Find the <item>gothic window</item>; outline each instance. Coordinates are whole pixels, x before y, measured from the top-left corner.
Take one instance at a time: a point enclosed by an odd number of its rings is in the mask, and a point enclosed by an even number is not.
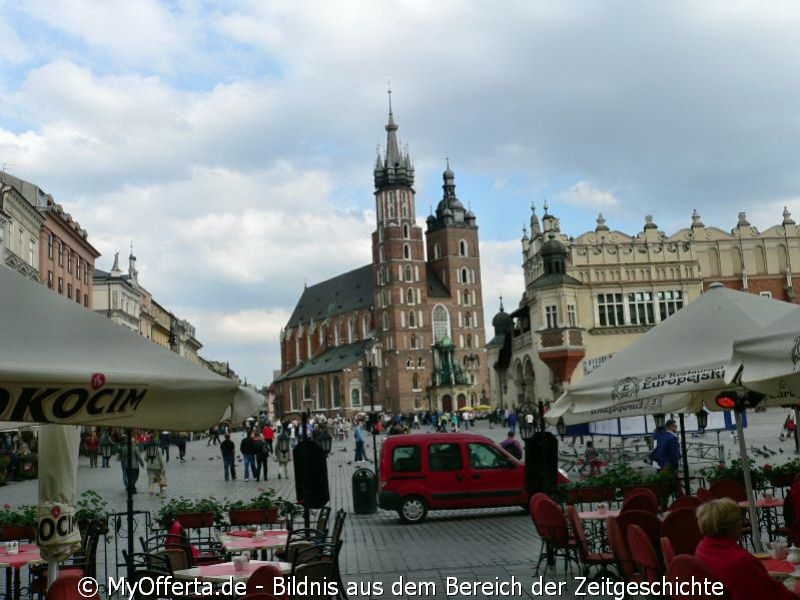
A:
[[[299,410],[298,403],[296,383],[292,383],[290,387],[290,410],[295,411]]]
[[[405,270],[405,279],[408,283],[409,282],[413,281],[412,275],[412,271],[410,265],[406,265]]]
[[[401,214],[403,218],[407,218],[408,216],[408,203],[406,198],[404,197],[401,202]]]
[[[432,318],[434,343],[438,343],[445,337],[450,335],[450,321],[447,309],[442,305],[438,305],[433,309]]]
[[[352,343],[354,340],[354,321],[351,317],[348,321],[348,336],[347,334],[348,343]]]
[[[395,208],[393,200],[390,200],[389,203],[388,207],[389,217],[391,219],[395,218]]]
[[[419,378],[418,376],[415,372],[412,377],[412,388],[415,390],[421,389],[419,387]]]
[[[332,407],[336,408],[341,406],[342,402],[342,392],[340,384],[338,377],[334,376],[333,381],[333,394],[332,398],[333,400]]]
[[[463,304],[465,305],[469,305],[470,303],[470,294],[469,290],[464,290],[463,295]]]
[[[389,316],[387,312],[383,312],[382,315],[382,322],[383,330],[388,330],[389,328]]]
[[[464,283],[469,283],[469,279],[468,272],[466,268],[462,269],[461,270],[461,282]]]
[[[441,249],[440,244],[436,243],[433,248],[434,252],[434,259],[438,259],[441,258]]]
[[[352,388],[350,394],[351,406],[355,407],[361,405],[361,398],[360,389],[356,388]]]
[[[413,310],[408,312],[408,323],[409,327],[413,328],[416,327],[415,320],[415,314]]]
[[[466,337],[466,347],[468,348],[472,348],[472,335],[470,334],[469,333]]]
[[[406,259],[410,259],[411,258],[410,247],[408,244],[404,244],[403,249],[404,258]]]
[[[317,385],[317,408],[326,408],[326,398],[325,383],[323,378],[319,378]]]
[[[412,335],[410,341],[410,345],[411,349],[417,349],[418,345],[417,344],[417,339],[416,335]]]
[[[366,315],[362,317],[362,339],[366,339],[369,331],[369,321],[367,316]]]
[[[381,245],[381,247],[379,247],[379,262],[381,262],[381,263],[385,261],[385,256],[384,249]]]
[[[403,236],[406,240],[407,239],[411,236],[409,234],[410,232],[409,226],[408,224],[404,224],[403,227]]]
[[[464,327],[468,328],[472,326],[471,320],[471,313],[467,311],[467,312],[464,313],[463,318]]]
[[[309,380],[304,381],[304,400],[307,400],[312,398],[311,384]]]
[[[424,359],[421,355],[418,359],[417,364],[418,362],[418,367],[420,367],[424,366]]]
[[[462,239],[459,243],[459,255],[462,256],[467,256],[468,250],[467,242],[463,240]]]
[[[410,287],[407,291],[407,303],[410,304],[414,304],[414,290]]]

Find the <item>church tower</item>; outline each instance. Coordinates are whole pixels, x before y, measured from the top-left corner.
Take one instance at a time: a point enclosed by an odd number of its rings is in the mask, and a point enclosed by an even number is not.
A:
[[[449,305],[432,301],[432,330],[436,365],[451,363],[452,373],[444,372],[434,376],[434,386],[461,384],[462,392],[453,399],[453,408],[484,403],[475,396],[485,397],[487,390],[487,367],[485,360],[483,310],[478,235],[475,214],[464,207],[455,194],[455,177],[448,160],[443,176],[443,196],[436,209],[435,215],[430,215],[427,220],[427,254],[430,267],[449,292]],[[442,401],[442,410],[448,410],[448,401]]]
[[[385,155],[377,157],[374,172],[376,215],[376,230],[372,233],[373,267],[375,294],[373,324],[380,354],[380,382],[375,401],[386,411],[406,413],[420,407],[426,379],[425,368],[430,362],[429,353],[424,351],[431,345],[430,324],[424,308],[427,302],[426,283],[426,270],[422,230],[416,223],[414,180],[414,167],[408,152],[401,152],[397,138],[397,126],[394,120],[389,90],[389,112]]]

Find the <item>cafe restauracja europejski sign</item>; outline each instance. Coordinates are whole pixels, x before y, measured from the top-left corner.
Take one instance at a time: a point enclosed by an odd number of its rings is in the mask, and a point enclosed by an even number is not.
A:
[[[145,387],[132,387],[89,389],[72,385],[59,386],[55,384],[46,386],[21,384],[12,386],[0,386],[0,421],[24,421],[44,423],[83,423],[101,415],[112,416],[121,416],[135,413],[149,390]]]

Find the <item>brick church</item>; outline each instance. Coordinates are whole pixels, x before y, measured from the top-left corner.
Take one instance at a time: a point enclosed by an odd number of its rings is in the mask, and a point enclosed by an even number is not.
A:
[[[443,174],[443,195],[434,213],[427,217],[425,231],[417,223],[413,162],[408,153],[399,148],[390,99],[385,153],[378,155],[374,169],[376,227],[372,234],[372,262],[305,288],[281,334],[281,375],[275,380],[279,417],[310,410],[312,414],[345,415],[374,411],[393,414],[432,410],[446,411],[486,403],[489,396],[478,231],[475,213],[465,208],[456,195],[454,174],[448,165]],[[373,380],[365,383],[364,366],[375,366]]]

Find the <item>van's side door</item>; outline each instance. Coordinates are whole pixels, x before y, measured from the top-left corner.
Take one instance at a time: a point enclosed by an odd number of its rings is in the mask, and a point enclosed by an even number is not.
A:
[[[427,480],[431,499],[431,508],[459,508],[469,505],[469,483],[466,477],[465,461],[463,454],[464,444],[456,442],[454,443],[445,442],[441,443],[430,443],[427,448],[428,474]]]
[[[513,462],[500,450],[490,443],[471,442],[467,444],[468,454],[468,475],[470,483],[470,506],[492,506],[525,504],[524,480],[518,464]]]

